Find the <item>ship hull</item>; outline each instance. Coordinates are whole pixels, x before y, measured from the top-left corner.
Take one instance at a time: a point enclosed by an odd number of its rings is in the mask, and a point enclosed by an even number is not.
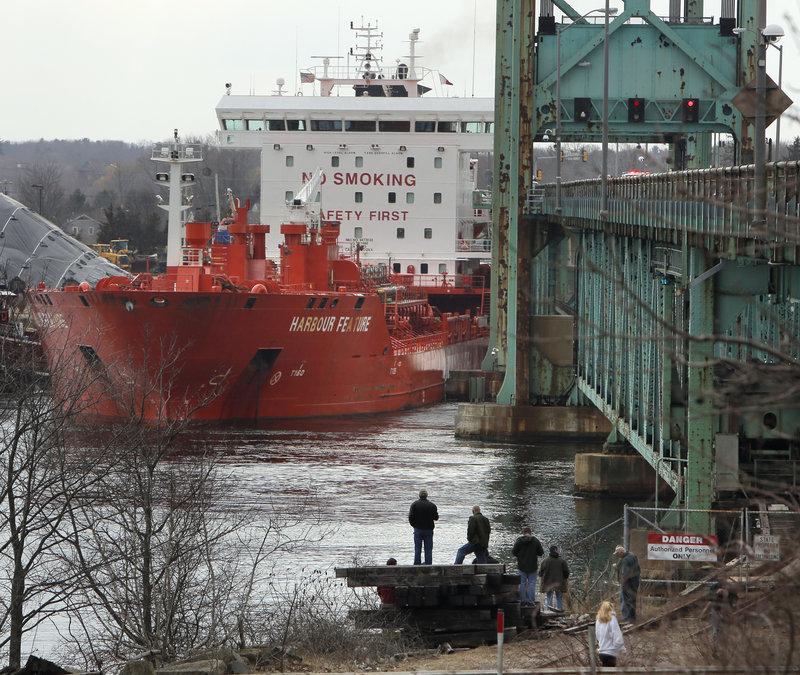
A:
[[[65,388],[78,381],[86,382],[79,393],[84,417],[113,420],[141,417],[150,421],[190,419],[199,422],[232,422],[388,412],[431,404],[444,398],[444,381],[450,370],[477,369],[486,349],[486,337],[460,334],[457,340],[441,332],[407,344],[391,337],[381,302],[375,295],[352,293],[211,293],[122,290],[84,291],[77,289],[38,292],[32,297],[42,330],[42,339],[56,385]]]

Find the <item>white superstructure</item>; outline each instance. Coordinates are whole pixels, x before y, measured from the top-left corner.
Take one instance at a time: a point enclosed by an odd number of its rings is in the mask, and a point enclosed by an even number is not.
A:
[[[267,241],[268,251],[277,254],[285,201],[292,199],[318,166],[324,173],[320,205],[322,218],[341,221],[340,243],[359,248],[362,260],[389,264],[394,271],[427,274],[471,273],[490,258],[490,211],[474,209],[473,193],[481,184],[477,171],[489,171],[493,140],[493,98],[422,97],[430,88],[421,84],[430,74],[445,81],[438,73],[418,67],[415,52],[418,30],[410,34],[411,53],[389,74],[381,67],[375,26],[354,28],[367,45],[352,49],[346,65],[334,68],[326,57],[320,67],[304,69],[302,79],[316,89],[313,95],[286,96],[280,87],[275,95],[234,95],[229,89],[216,107],[221,148],[261,148],[261,223],[274,225]]]

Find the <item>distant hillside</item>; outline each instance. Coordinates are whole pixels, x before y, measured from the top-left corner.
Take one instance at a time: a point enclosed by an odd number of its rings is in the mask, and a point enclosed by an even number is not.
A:
[[[83,140],[45,140],[16,143],[0,141],[0,191],[21,202],[59,226],[80,215],[90,216],[102,224],[98,242],[127,237],[141,252],[152,252],[154,247],[165,243],[166,212],[156,206],[158,193],[166,188],[153,183],[159,165],[151,160],[151,146],[112,141]],[[207,136],[183,140],[203,144],[203,161],[192,168],[197,180],[192,192],[196,220],[210,220],[216,218],[215,174],[218,178],[221,200],[229,186],[240,199],[249,198],[256,206],[253,212],[258,213],[260,174],[260,153],[256,151],[220,151]]]

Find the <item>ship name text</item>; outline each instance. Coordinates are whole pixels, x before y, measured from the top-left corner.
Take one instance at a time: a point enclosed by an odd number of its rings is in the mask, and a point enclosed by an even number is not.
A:
[[[416,174],[389,173],[366,172],[334,172],[331,178],[334,185],[375,186],[394,187],[392,186],[404,187],[414,187],[416,184]],[[312,177],[312,173],[308,172],[303,172],[301,180],[305,183]],[[328,175],[323,175],[322,184],[325,184]]]
[[[296,316],[292,318],[289,328],[289,332],[368,332],[370,323],[371,316],[327,316],[309,317]]]

